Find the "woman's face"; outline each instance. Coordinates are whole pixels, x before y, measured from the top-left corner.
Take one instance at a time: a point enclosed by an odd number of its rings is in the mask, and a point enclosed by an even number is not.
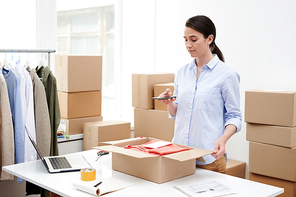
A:
[[[213,41],[213,35],[208,36],[208,38],[204,38],[204,35],[201,33],[189,27],[185,27],[184,34],[185,44],[186,48],[192,57],[201,57],[207,53],[210,52],[209,44]]]

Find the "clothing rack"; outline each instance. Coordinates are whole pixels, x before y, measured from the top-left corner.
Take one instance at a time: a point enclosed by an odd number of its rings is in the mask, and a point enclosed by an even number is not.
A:
[[[0,53],[48,53],[48,65],[50,65],[50,53],[54,53],[57,51],[53,49],[0,49]]]

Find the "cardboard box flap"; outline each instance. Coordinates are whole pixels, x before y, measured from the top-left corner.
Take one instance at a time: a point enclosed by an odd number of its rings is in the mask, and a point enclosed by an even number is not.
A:
[[[198,160],[205,162],[203,158],[201,157],[207,155],[212,153],[213,152],[209,150],[199,149],[194,148],[194,149],[189,150],[167,155],[162,156],[168,158],[175,160],[182,161],[187,161],[193,159],[197,159],[198,157]]]
[[[296,91],[294,90],[285,90],[269,89],[253,89],[245,91],[248,92],[258,92],[269,93],[273,93],[288,94],[296,94]]]
[[[139,158],[146,158],[159,157],[156,155],[147,154],[145,153],[129,149],[126,149],[124,148],[111,145],[103,146],[93,147],[93,148],[107,151],[112,152],[113,152],[125,155],[134,157]]]
[[[121,147],[129,145],[137,145],[144,144],[148,142],[150,142],[148,141],[156,138],[146,137],[139,137],[137,138],[131,138],[119,140],[113,141],[111,141],[101,142],[107,145],[113,145]]]

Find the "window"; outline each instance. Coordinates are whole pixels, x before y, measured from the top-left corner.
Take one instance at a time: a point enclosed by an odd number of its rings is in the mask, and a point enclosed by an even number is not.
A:
[[[116,95],[115,90],[116,84],[115,75],[116,77],[115,54],[115,42],[114,44],[115,36],[115,20],[114,5],[107,5],[103,6],[69,10],[57,12],[57,53],[71,54],[84,55],[82,54],[95,55],[103,55],[102,92],[102,115],[107,116],[119,116],[119,109],[116,108]]]

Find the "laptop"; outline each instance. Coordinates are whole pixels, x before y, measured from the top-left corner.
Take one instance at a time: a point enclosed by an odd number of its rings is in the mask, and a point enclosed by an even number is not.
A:
[[[79,171],[83,168],[90,168],[91,166],[86,160],[83,155],[78,154],[72,155],[59,156],[55,156],[43,157],[35,142],[25,126],[25,129],[30,140],[41,160],[45,167],[49,173],[55,173],[66,172]]]

